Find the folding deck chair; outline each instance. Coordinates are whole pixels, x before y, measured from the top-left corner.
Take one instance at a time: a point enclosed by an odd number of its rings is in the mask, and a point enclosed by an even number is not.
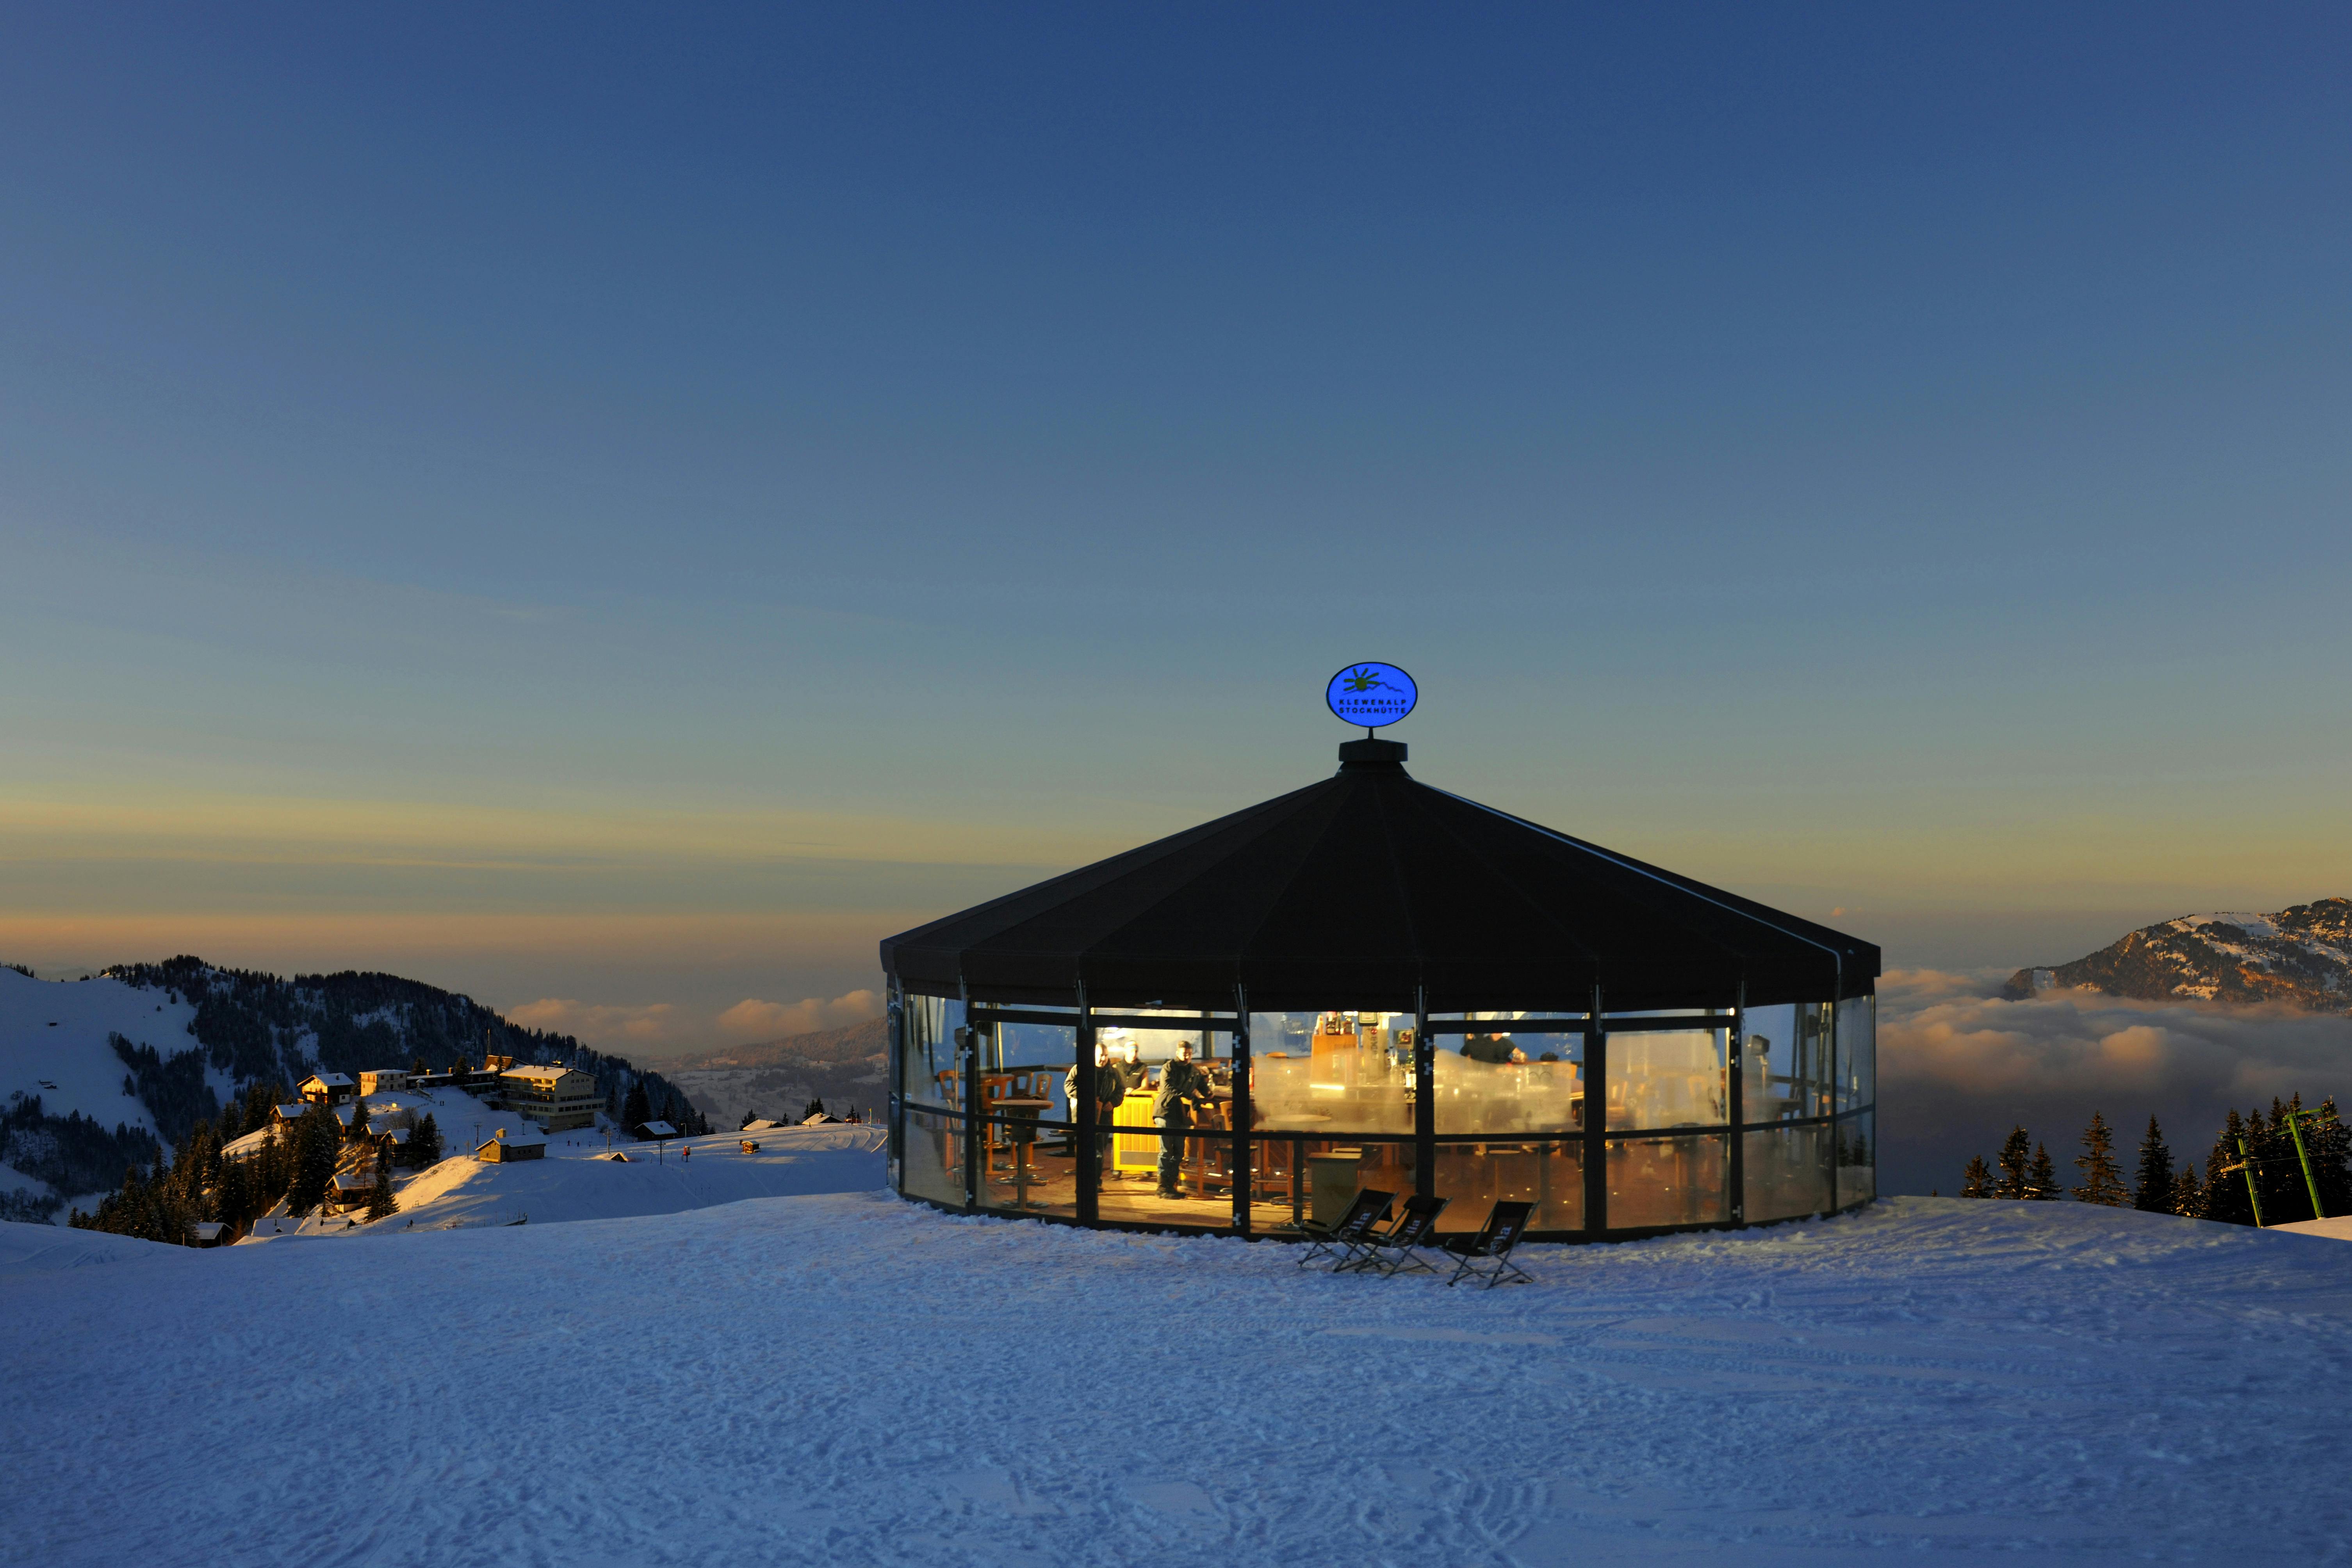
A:
[[[1379,1273],[1384,1278],[1407,1270],[1436,1272],[1434,1266],[1421,1256],[1417,1248],[1433,1243],[1435,1222],[1449,1202],[1444,1197],[1408,1196],[1402,1213],[1388,1229],[1371,1231],[1351,1247],[1349,1256],[1335,1268],[1335,1272],[1353,1268]]]
[[[1460,1260],[1454,1275],[1447,1281],[1449,1288],[1466,1277],[1481,1278],[1487,1289],[1503,1282],[1533,1282],[1530,1277],[1510,1261],[1510,1255],[1523,1235],[1534,1205],[1527,1202],[1496,1202],[1485,1227],[1475,1235],[1444,1239],[1439,1245]]]
[[[1302,1221],[1301,1227],[1315,1244],[1297,1262],[1301,1268],[1320,1256],[1338,1256],[1343,1267],[1361,1240],[1387,1214],[1395,1194],[1369,1189],[1360,1191],[1345,1214],[1335,1226],[1322,1226],[1310,1219]]]

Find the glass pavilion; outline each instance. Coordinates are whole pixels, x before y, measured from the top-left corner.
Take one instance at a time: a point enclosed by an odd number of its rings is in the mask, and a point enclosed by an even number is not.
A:
[[[891,1184],[903,1195],[961,1212],[995,1212],[1102,1226],[1295,1237],[1303,1219],[1334,1220],[1362,1187],[1450,1199],[1441,1229],[1476,1229],[1495,1200],[1532,1201],[1534,1237],[1568,1241],[1732,1226],[1836,1212],[1874,1196],[1874,945],[1415,782],[1399,742],[1346,742],[1336,777],[887,939]],[[1208,1080],[1208,1103],[1187,1129],[1154,1127],[1154,1084],[1185,1045]],[[1161,1195],[1162,1152],[1179,1171],[1178,1197]]]

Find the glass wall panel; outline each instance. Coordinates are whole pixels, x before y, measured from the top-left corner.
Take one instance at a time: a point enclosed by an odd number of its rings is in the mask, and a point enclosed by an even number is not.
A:
[[[979,1045],[979,1080],[985,1119],[982,1121],[983,1205],[988,1207],[1076,1215],[1076,1186],[1068,1089],[1076,1056],[1076,1027],[1001,1022],[987,1026]]]
[[[1252,1014],[1252,1097],[1258,1129],[1305,1133],[1381,1132],[1409,1134],[1412,1130],[1412,1015],[1331,1009],[1321,1013]]]
[[[963,1119],[909,1108],[905,1112],[906,1130],[903,1160],[903,1190],[907,1194],[961,1207],[965,1200],[963,1179]]]
[[[1416,1190],[1414,1149],[1410,1141],[1320,1138],[1276,1133],[1255,1140],[1255,1158],[1250,1173],[1253,1229],[1261,1234],[1280,1232],[1311,1217],[1324,1224],[1338,1223],[1361,1188],[1389,1192],[1399,1203]]]
[[[1822,1123],[1746,1132],[1743,1215],[1748,1222],[1756,1223],[1813,1215],[1825,1211],[1831,1193],[1830,1129]]]
[[[1717,1134],[1636,1140],[1611,1140],[1606,1146],[1610,1204],[1607,1222],[1612,1229],[1703,1224],[1728,1219],[1727,1186],[1728,1144],[1726,1135]]]
[[[1875,1194],[1874,1168],[1874,1113],[1867,1111],[1842,1119],[1836,1123],[1837,1202],[1840,1209],[1874,1199]]]
[[[1869,1107],[1874,1100],[1874,995],[1847,999],[1834,1005],[1837,1108],[1842,1111]]]
[[[1512,1022],[1525,1014],[1444,1015],[1444,1021],[1476,1020],[1492,1027],[1463,1034],[1437,1033],[1433,1058],[1437,1134],[1563,1132],[1581,1128],[1585,1087],[1583,1035],[1530,1033],[1513,1029]],[[1410,1072],[1409,1027],[1406,1071]]]
[[[1826,1004],[1784,1005],[1749,1008],[1745,1016],[1747,1034],[1743,1054],[1743,1110],[1748,1124],[1760,1124],[1828,1114],[1831,1085],[1830,1009]]]
[[[1608,1102],[1606,1126],[1613,1131],[1723,1125],[1727,1116],[1727,1029],[1610,1033],[1607,1043],[1606,1091]]]
[[[1152,1129],[1149,1138],[1135,1141],[1149,1145],[1152,1169],[1139,1179],[1104,1181],[1098,1194],[1098,1217],[1105,1221],[1229,1228],[1233,1219],[1232,1191],[1235,1176],[1234,1138],[1206,1123],[1191,1129]],[[1164,1195],[1159,1184],[1159,1160],[1163,1152],[1172,1157],[1173,1195]]]
[[[1167,1028],[1107,1027],[1097,1035],[1107,1065],[1125,1080],[1125,1093],[1105,1123],[1105,1155],[1097,1214],[1105,1220],[1230,1226],[1234,1171],[1233,1138],[1233,1037],[1229,1031],[1203,1027],[1198,1016],[1170,1015]],[[1180,1107],[1163,1100],[1163,1090],[1180,1057],[1195,1070],[1197,1093]]]
[[[1026,1106],[1004,1103],[995,1107],[997,1113],[983,1119],[982,1206],[1013,1213],[1048,1213],[1076,1217],[1076,1165],[1069,1153],[1071,1131],[1067,1124],[1036,1118]]]
[[[961,1109],[962,1101],[953,1032],[964,1023],[964,1005],[959,1000],[908,994],[904,998],[903,1039],[900,1093],[907,1103]]]
[[[1528,1224],[1536,1231],[1577,1231],[1584,1226],[1581,1143],[1554,1141],[1440,1142],[1435,1150],[1434,1191],[1449,1203],[1439,1222],[1439,1230],[1474,1232],[1485,1225],[1494,1202],[1524,1201],[1536,1205]]]

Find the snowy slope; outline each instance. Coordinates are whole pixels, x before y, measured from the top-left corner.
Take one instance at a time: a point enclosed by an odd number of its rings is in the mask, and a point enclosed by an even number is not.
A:
[[[61,1116],[78,1112],[110,1128],[121,1123],[154,1131],[153,1121],[137,1098],[123,1094],[124,1065],[109,1045],[109,1033],[119,1032],[135,1043],[151,1045],[166,1058],[197,1047],[188,1030],[195,1010],[160,993],[105,978],[71,982],[44,982],[0,968],[0,1104],[17,1093],[40,1097],[47,1113]],[[207,1073],[215,1091],[226,1097],[231,1087],[224,1076]]]
[[[644,1219],[412,1234],[369,1247],[300,1245],[198,1252],[114,1241],[91,1268],[10,1261],[16,1229],[0,1232],[0,1372],[12,1394],[0,1440],[14,1541],[45,1566],[191,1562],[407,1564],[801,1563],[858,1564],[1821,1564],[2343,1562],[2352,1492],[2334,1388],[2352,1358],[2352,1247],[2088,1205],[1896,1199],[1839,1220],[1622,1245],[1525,1249],[1537,1286],[1489,1292],[1297,1270],[1291,1249],[1230,1239],[1130,1237],[943,1215],[875,1194],[762,1200]]]
[[[541,1160],[492,1164],[464,1158],[445,1160],[398,1191],[401,1214],[367,1230],[381,1235],[394,1229],[525,1215],[531,1225],[661,1215],[757,1198],[878,1190],[886,1185],[885,1135],[877,1128],[843,1126],[762,1132],[758,1153],[744,1154],[733,1135],[685,1140],[657,1152],[651,1145],[615,1145],[629,1154],[626,1163],[577,1156],[604,1145],[583,1133],[552,1135],[548,1155]]]

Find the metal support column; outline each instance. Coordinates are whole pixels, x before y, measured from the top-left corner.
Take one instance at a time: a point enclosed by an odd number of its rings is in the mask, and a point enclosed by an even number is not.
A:
[[[1745,984],[1743,980],[1737,990],[1727,1063],[1728,1080],[1727,1098],[1728,1126],[1728,1216],[1735,1225],[1744,1224],[1745,1148],[1744,1054],[1746,1035],[1745,1014]]]
[[[1608,1191],[1606,1128],[1607,1099],[1606,1035],[1602,1026],[1602,996],[1600,985],[1592,988],[1585,1030],[1585,1078],[1583,1162],[1585,1225],[1588,1233],[1597,1235],[1608,1229]]]
[[[965,1023],[954,1032],[960,1079],[963,1092],[963,1184],[966,1210],[977,1208],[982,1195],[982,1163],[985,1157],[985,1145],[981,1116],[984,1103],[979,1068],[982,1058],[978,1031],[969,1024],[971,1011],[967,987],[962,995]]]
[[[1237,984],[1234,990],[1235,1022],[1233,1037],[1233,1089],[1230,1110],[1232,1134],[1229,1160],[1233,1177],[1232,1224],[1237,1234],[1249,1235],[1251,1230],[1251,1195],[1254,1188],[1255,1148],[1251,1132],[1253,1119],[1251,1087],[1252,1062],[1248,1012],[1244,989]]]
[[[1078,989],[1078,1013],[1076,1031],[1076,1068],[1074,1079],[1078,1093],[1072,1110],[1077,1146],[1074,1153],[1077,1219],[1086,1224],[1097,1223],[1100,1177],[1097,1131],[1099,1120],[1095,1087],[1095,1033],[1091,1011],[1082,984]]]
[[[1415,1090],[1414,1111],[1415,1194],[1423,1198],[1434,1197],[1436,1153],[1435,1133],[1434,1050],[1429,1032],[1429,1012],[1425,986],[1416,986],[1413,1065]]]
[[[1823,1078],[1822,1109],[1830,1118],[1826,1124],[1831,1133],[1825,1199],[1821,1211],[1824,1215],[1834,1215],[1838,1209],[1838,1171],[1841,1159],[1843,1124],[1838,1118],[1838,1084],[1835,1051],[1836,1011],[1842,1003],[1833,999],[1822,1009],[1820,1047],[1816,1059]]]
[[[893,1191],[904,1192],[905,1113],[903,1089],[907,1075],[906,1061],[905,994],[895,974],[887,979],[886,1012],[888,1047],[887,1051],[888,1092],[886,1106],[887,1131],[887,1176]]]

